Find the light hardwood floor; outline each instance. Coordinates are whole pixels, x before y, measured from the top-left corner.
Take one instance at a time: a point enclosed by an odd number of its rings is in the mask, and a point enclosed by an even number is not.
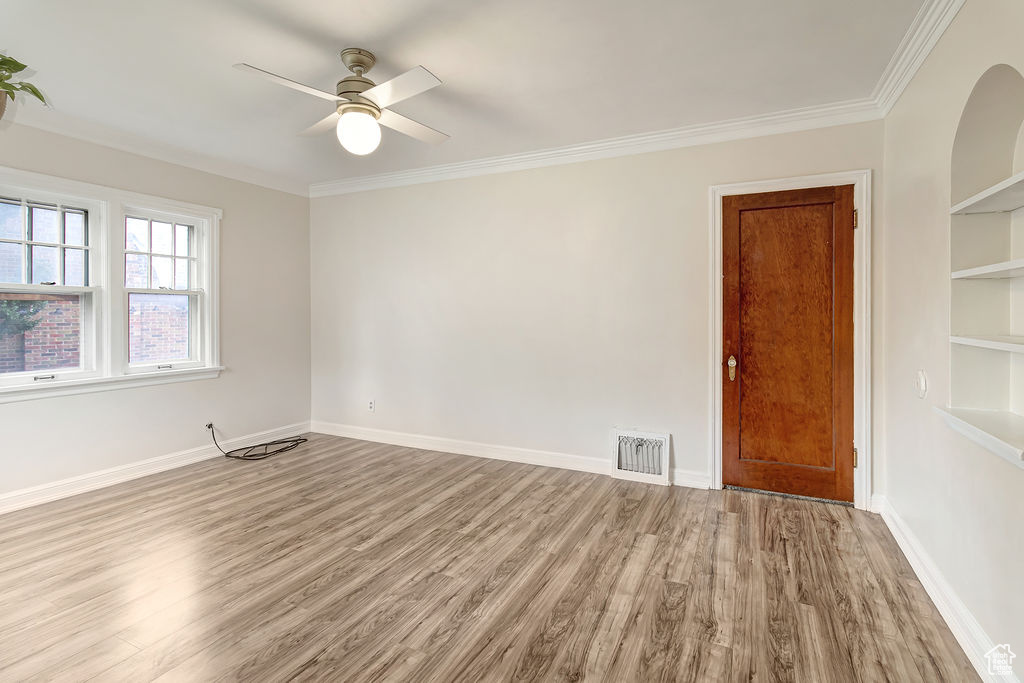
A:
[[[666,488],[623,482],[602,476],[313,435],[309,445],[263,462],[210,461],[0,517],[0,680],[196,681],[373,680],[448,681],[512,680],[699,681],[738,680],[851,681],[961,681],[978,679],[878,516],[843,507],[743,492]]]

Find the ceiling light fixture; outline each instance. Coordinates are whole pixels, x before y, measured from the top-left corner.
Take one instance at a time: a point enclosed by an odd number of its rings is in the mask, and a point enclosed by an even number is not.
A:
[[[386,107],[402,101],[440,85],[441,81],[420,65],[384,83],[376,84],[364,75],[375,65],[376,59],[372,52],[359,48],[347,48],[340,53],[341,61],[351,71],[350,75],[337,82],[335,94],[311,87],[245,63],[234,64],[236,68],[264,77],[276,83],[332,102],[336,110],[306,130],[303,134],[320,134],[334,128],[338,139],[343,148],[354,155],[369,155],[380,146],[382,125],[421,141],[436,144],[448,139],[448,135],[412,120]]]
[[[381,129],[375,117],[366,111],[358,110],[342,111],[338,121],[336,131],[338,139],[343,148],[353,154],[363,156],[371,153],[377,149],[381,140]]]

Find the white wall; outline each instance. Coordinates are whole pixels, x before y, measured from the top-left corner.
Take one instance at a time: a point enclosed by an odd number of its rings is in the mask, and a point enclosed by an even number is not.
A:
[[[995,643],[1010,643],[1019,653],[1024,640],[1024,590],[1020,590],[1024,557],[1024,471],[966,440],[946,426],[932,409],[949,401],[950,159],[959,117],[977,80],[991,66],[1004,62],[1024,73],[1024,5],[1017,0],[969,0],[886,119],[885,142],[885,340],[886,470],[885,495],[940,571]],[[932,389],[925,401],[917,398],[913,376],[918,367],[927,371]]]
[[[0,405],[0,494],[209,444],[205,423],[213,420],[228,438],[309,421],[309,282],[308,199],[251,185],[17,125],[6,125],[0,136],[0,165],[62,177],[224,209],[221,231],[221,357],[227,370],[217,379],[45,399]]]
[[[862,124],[511,173],[317,199],[311,201],[313,421],[602,458],[607,457],[609,430],[615,426],[672,432],[676,467],[709,479],[709,186],[717,184],[865,168],[881,168],[883,123]],[[366,410],[370,398],[376,401],[376,412]]]

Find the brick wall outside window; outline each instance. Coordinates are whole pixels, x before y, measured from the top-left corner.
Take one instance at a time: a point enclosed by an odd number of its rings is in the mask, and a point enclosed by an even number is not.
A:
[[[80,305],[77,297],[68,297],[61,300],[50,300],[36,317],[40,322],[30,330],[22,333],[0,336],[0,373],[43,371],[76,368],[80,365]],[[189,315],[187,297],[148,295],[135,300],[129,314],[132,362],[143,363],[186,359],[189,355],[188,321]],[[37,295],[8,295],[4,299],[38,296]]]
[[[65,369],[78,367],[80,363],[80,304],[77,297],[49,297],[49,301],[36,317],[40,322],[30,330],[22,333],[0,336],[0,373]],[[5,299],[23,298],[18,295],[4,295]],[[33,295],[21,295],[31,302]]]
[[[129,311],[129,332],[130,360],[134,363],[144,363],[187,359],[189,355],[189,322],[188,297],[184,295],[142,294],[132,294],[130,298]]]

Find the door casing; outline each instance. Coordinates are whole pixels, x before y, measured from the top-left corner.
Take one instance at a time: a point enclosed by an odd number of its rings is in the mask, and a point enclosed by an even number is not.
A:
[[[712,474],[711,488],[722,489],[722,390],[721,381],[723,305],[722,296],[722,200],[723,196],[854,184],[854,206],[858,213],[858,222],[854,237],[854,440],[858,453],[858,465],[854,472],[854,506],[860,509],[871,509],[872,432],[871,375],[871,187],[872,173],[870,169],[712,186],[709,191],[710,239],[709,257],[711,278],[709,309],[711,313],[710,328],[709,391],[711,410],[709,430],[709,470]]]

